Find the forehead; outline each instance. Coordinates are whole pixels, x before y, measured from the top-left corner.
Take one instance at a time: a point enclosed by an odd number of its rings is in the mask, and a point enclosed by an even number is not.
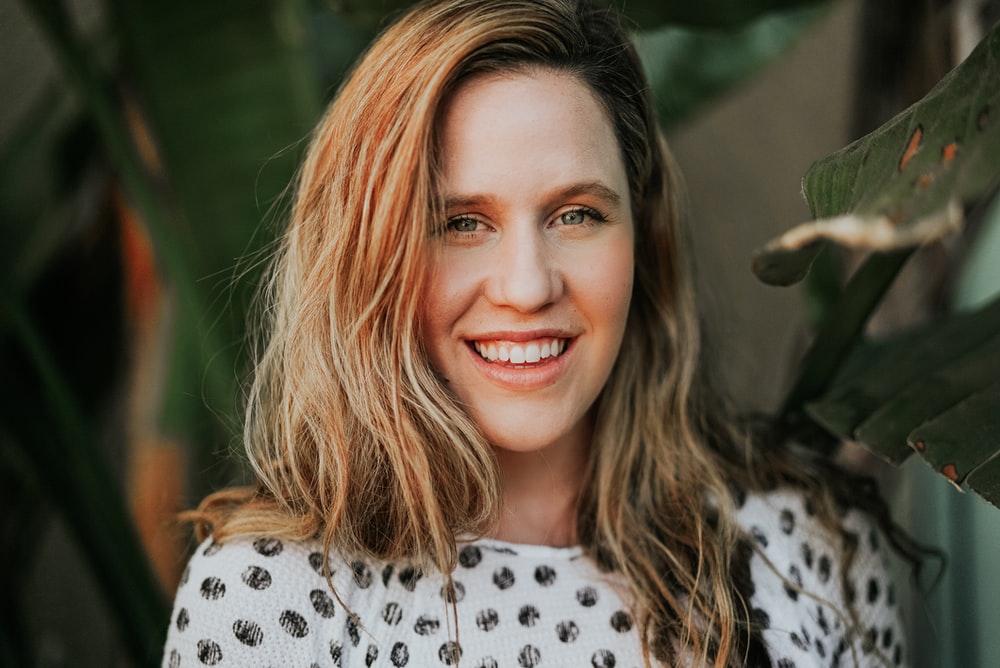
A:
[[[445,190],[458,191],[482,188],[484,184],[514,185],[519,175],[529,185],[531,179],[611,181],[610,185],[628,193],[620,148],[608,114],[597,95],[577,75],[541,68],[524,71],[477,75],[460,84],[444,105],[438,129],[438,150]]]

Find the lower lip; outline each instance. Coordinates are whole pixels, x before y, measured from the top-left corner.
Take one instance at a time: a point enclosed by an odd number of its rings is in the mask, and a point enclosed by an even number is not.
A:
[[[568,340],[562,354],[554,357],[550,356],[538,363],[520,366],[492,363],[480,356],[471,343],[466,346],[473,358],[477,369],[494,384],[507,389],[518,391],[527,391],[539,389],[549,386],[558,381],[568,365],[568,359],[575,349],[576,339]]]

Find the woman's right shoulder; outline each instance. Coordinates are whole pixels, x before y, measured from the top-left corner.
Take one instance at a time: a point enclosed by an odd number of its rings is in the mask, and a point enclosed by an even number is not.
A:
[[[193,553],[181,579],[171,617],[163,661],[165,667],[188,665],[287,665],[289,657],[306,666],[329,643],[329,639],[320,637],[321,621],[344,614],[331,595],[325,574],[345,570],[342,561],[325,558],[320,541],[294,541],[263,537],[240,537],[223,541],[205,540]]]

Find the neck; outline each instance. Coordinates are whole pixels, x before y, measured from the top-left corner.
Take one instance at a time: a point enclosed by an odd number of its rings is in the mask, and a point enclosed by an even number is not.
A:
[[[500,464],[503,489],[503,506],[499,523],[494,537],[508,542],[562,547],[576,545],[578,541],[576,522],[578,502],[585,473],[589,440],[589,433],[585,439],[578,438],[535,451],[521,452],[497,448],[497,456]]]

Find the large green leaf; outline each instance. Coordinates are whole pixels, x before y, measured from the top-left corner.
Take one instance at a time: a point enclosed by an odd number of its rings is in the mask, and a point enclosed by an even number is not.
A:
[[[882,251],[915,246],[938,238],[962,225],[964,206],[983,198],[1000,184],[1000,52],[1000,27],[998,23],[963,63],[946,76],[927,96],[872,133],[813,165],[804,177],[803,190],[815,221],[801,224],[754,252],[753,271],[764,282],[783,286],[801,280],[825,239],[852,248]]]
[[[310,61],[308,17],[301,3],[290,1],[247,4],[236,0],[209,3],[188,0],[166,4],[114,1],[118,34],[123,35],[128,77],[133,80],[150,123],[173,200],[169,233],[155,240],[158,254],[184,254],[187,276],[166,275],[167,283],[191,282],[199,310],[181,307],[166,396],[165,424],[171,431],[203,444],[206,452],[219,444],[210,434],[220,415],[230,427],[237,402],[236,380],[242,375],[241,342],[262,258],[274,236],[273,228],[261,224],[284,214],[282,194],[286,191],[304,144],[319,113],[319,87]]]
[[[858,441],[889,461],[900,462],[915,449],[939,472],[958,485],[987,460],[1000,453],[1000,430],[993,428],[999,414],[996,383],[1000,376],[1000,299],[974,312],[960,314],[878,344],[859,347],[844,364],[844,370],[826,394],[806,407],[810,416],[838,437]],[[992,491],[1000,482],[979,472],[968,484],[994,504],[1000,504],[1000,497]]]

